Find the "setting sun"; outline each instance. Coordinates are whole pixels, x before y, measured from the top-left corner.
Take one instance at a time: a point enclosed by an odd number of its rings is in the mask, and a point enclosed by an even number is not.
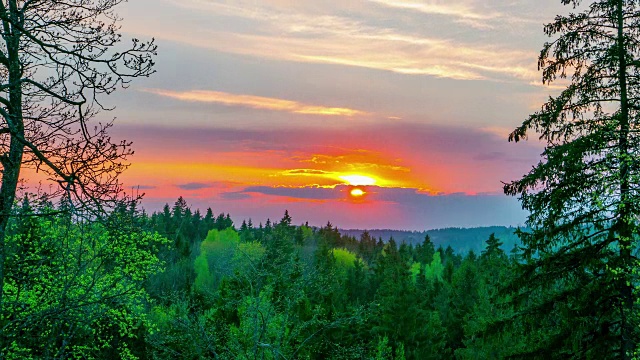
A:
[[[360,197],[364,195],[365,195],[365,193],[362,189],[358,188],[355,188],[350,191],[351,196],[356,197]]]
[[[376,180],[370,177],[361,175],[343,175],[345,176],[340,176],[339,178],[345,181],[350,185],[356,186],[361,185],[374,185],[376,184]]]

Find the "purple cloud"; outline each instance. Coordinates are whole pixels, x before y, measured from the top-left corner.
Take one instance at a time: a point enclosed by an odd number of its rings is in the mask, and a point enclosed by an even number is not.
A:
[[[191,183],[181,184],[175,185],[179,188],[183,190],[191,191],[205,189],[214,187],[210,184],[200,183],[193,182]]]
[[[242,191],[237,191],[233,192],[226,192],[222,193],[219,195],[221,199],[226,200],[242,200],[251,198],[251,195]]]
[[[130,187],[134,190],[149,190],[156,189],[157,187],[153,185],[135,185]]]
[[[243,193],[257,193],[265,195],[280,196],[302,199],[321,200],[326,200],[339,199],[345,197],[340,192],[339,187],[333,188],[311,187],[293,188],[295,187],[279,187],[257,186],[244,188]]]

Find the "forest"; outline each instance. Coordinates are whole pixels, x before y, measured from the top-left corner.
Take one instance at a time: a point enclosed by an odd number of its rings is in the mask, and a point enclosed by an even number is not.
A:
[[[399,359],[500,358],[506,352],[501,340],[507,335],[512,346],[527,348],[525,328],[519,327],[499,335],[486,335],[487,324],[502,319],[513,311],[511,307],[500,307],[506,297],[497,290],[521,255],[517,250],[505,254],[497,237],[489,235],[481,252],[456,253],[451,246],[436,248],[428,235],[417,246],[372,237],[366,230],[359,238],[343,235],[329,223],[321,228],[294,225],[287,211],[281,220],[255,226],[249,221],[235,226],[228,215],[194,212],[181,197],[164,211],[147,215],[130,202],[114,210],[105,224],[82,224],[60,216],[40,217],[20,216],[48,210],[25,198],[18,210],[8,243],[15,256],[9,259],[5,299],[10,305],[5,330],[12,357],[124,358],[155,359],[256,359]],[[28,252],[21,243],[39,250]]]
[[[529,359],[638,359],[640,332],[639,264],[640,214],[640,5],[636,0],[562,0],[571,10],[543,27],[550,40],[544,44],[537,61],[544,83],[562,88],[507,136],[510,142],[539,141],[544,148],[538,163],[519,179],[503,183],[504,195],[516,196],[528,214],[525,228],[443,229],[417,233],[383,230],[342,230],[331,224],[313,226],[285,211],[281,219],[255,224],[249,218],[238,225],[229,214],[191,208],[183,196],[160,211],[145,211],[141,196],[128,196],[119,176],[131,165],[132,143],[113,139],[109,132],[114,123],[95,121],[99,113],[111,110],[102,100],[138,78],[154,75],[158,48],[153,40],[122,41],[120,19],[114,11],[122,0],[0,0],[0,326],[0,359]]]

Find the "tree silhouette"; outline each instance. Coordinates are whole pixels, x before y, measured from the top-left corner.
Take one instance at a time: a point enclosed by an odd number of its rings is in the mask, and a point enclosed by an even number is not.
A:
[[[539,59],[544,81],[549,84],[560,78],[570,78],[570,84],[556,97],[550,98],[540,111],[532,115],[510,135],[509,140],[518,141],[526,137],[528,131],[535,130],[546,143],[542,161],[520,180],[505,184],[506,194],[520,195],[523,207],[531,212],[527,223],[532,231],[520,233],[525,249],[518,297],[526,306],[519,321],[529,321],[539,332],[522,352],[550,358],[567,355],[591,358],[630,358],[638,340],[638,327],[633,314],[637,296],[633,287],[637,282],[632,269],[638,264],[631,250],[637,248],[638,220],[640,197],[637,186],[640,167],[638,128],[640,104],[640,6],[636,1],[601,0],[582,5],[578,0],[562,0],[565,5],[572,4],[577,13],[558,17],[545,27],[546,34],[556,38],[543,47]]]
[[[7,225],[12,212],[21,171],[30,168],[42,173],[54,184],[59,184],[53,195],[64,196],[71,209],[89,211],[94,218],[110,206],[116,204],[121,187],[117,177],[127,166],[126,157],[132,153],[129,142],[113,142],[107,132],[112,123],[90,124],[90,119],[101,110],[109,110],[102,104],[102,98],[121,87],[126,87],[133,78],[150,75],[153,71],[153,57],[157,49],[153,42],[144,42],[134,39],[130,46],[123,46],[119,32],[119,18],[113,9],[124,0],[2,0],[0,4],[0,139],[0,163],[2,174],[0,190],[0,309],[3,303],[6,251],[5,244]]]

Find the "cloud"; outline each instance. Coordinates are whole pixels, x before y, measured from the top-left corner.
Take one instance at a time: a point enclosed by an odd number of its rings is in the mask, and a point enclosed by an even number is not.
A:
[[[461,80],[482,80],[525,79],[527,83],[537,80],[539,76],[535,66],[535,54],[494,45],[464,43],[463,41],[398,33],[397,30],[364,26],[360,30],[354,33],[352,28],[323,28],[323,34],[314,36],[314,41],[297,33],[292,33],[287,36],[276,36],[260,34],[214,33],[211,40],[199,42],[200,46],[210,46],[221,51],[290,61],[334,64],[361,67],[410,75],[424,75]]]
[[[308,187],[281,187],[253,186],[232,194],[232,199],[241,198],[242,194],[256,196],[251,198],[250,203],[257,205],[253,213],[254,220],[259,214],[266,218],[268,212],[272,218],[286,209],[299,218],[317,225],[325,224],[327,220],[342,222],[337,224],[360,228],[398,228],[416,230],[456,226],[520,225],[524,223],[527,213],[523,211],[517,199],[500,194],[481,194],[473,195],[462,193],[440,194],[429,194],[413,188],[389,188],[373,186],[365,187],[366,197],[363,201],[350,201],[347,194],[350,187],[341,185],[334,188]],[[245,202],[241,204],[234,202],[234,206],[242,208],[250,205]]]
[[[177,91],[161,89],[143,89],[142,91],[183,101],[195,102],[216,103],[231,106],[238,106],[256,109],[287,112],[297,114],[333,116],[345,116],[349,117],[366,115],[367,113],[363,111],[353,109],[337,107],[330,107],[311,105],[289,100],[249,95],[233,94],[224,92],[199,90],[181,91]]]
[[[258,186],[252,186],[246,188],[241,192],[246,193],[256,193],[266,195],[287,197],[300,199],[315,200],[335,200],[345,197],[340,192],[340,187],[332,188],[327,188],[315,186],[307,187],[280,187]]]
[[[507,154],[503,152],[497,151],[495,151],[491,152],[478,154],[473,158],[479,161],[484,161],[501,160],[507,158]]]
[[[282,173],[284,175],[332,175],[333,173],[322,170],[312,169],[290,169],[292,170],[287,170]]]
[[[228,189],[236,187],[242,185],[242,183],[241,182],[233,181],[214,181],[210,183],[209,184],[211,188],[222,189]]]
[[[152,185],[134,185],[130,187],[135,190],[152,190],[157,188],[156,186]]]
[[[200,183],[194,182],[190,182],[192,183],[181,184],[175,185],[179,188],[183,190],[191,191],[205,189],[210,188],[213,186],[210,184]]]
[[[296,187],[274,186],[250,186],[240,191],[234,192],[232,194],[259,194],[273,196],[285,197],[297,199],[322,200],[343,200],[348,198],[347,194],[353,189],[353,186],[341,184],[333,187],[309,186]],[[372,185],[367,186],[357,186],[364,190],[367,195],[368,200],[394,203],[406,205],[419,205],[428,199],[439,198],[460,198],[478,196],[497,196],[493,194],[484,193],[480,195],[468,194],[462,192],[433,194],[416,188],[384,187]]]
[[[417,11],[422,13],[429,14],[451,16],[456,18],[474,20],[483,20],[494,19],[502,16],[499,12],[485,13],[477,11],[469,6],[461,3],[459,1],[455,3],[447,2],[422,1],[400,0],[367,0],[370,2],[381,4],[390,7]]]
[[[222,193],[219,195],[221,199],[226,200],[243,200],[248,199],[252,197],[250,194],[240,191],[236,191],[234,192],[226,192]]]
[[[299,6],[283,3],[246,1],[242,0],[231,2],[216,0],[206,1],[185,0],[171,2],[175,6],[188,12],[211,15],[208,21],[181,24],[187,31],[172,31],[166,27],[155,29],[152,35],[164,39],[224,52],[285,61],[355,66],[410,75],[425,75],[448,79],[470,80],[523,81],[526,85],[540,78],[536,69],[536,51],[523,50],[516,41],[511,45],[494,41],[498,36],[502,39],[509,35],[513,28],[482,32],[486,38],[478,41],[478,29],[466,36],[465,26],[488,28],[516,22],[514,14],[477,8],[473,5],[446,2],[394,0],[369,0],[381,5],[377,9],[367,5],[345,4],[337,8],[314,6],[308,2]],[[409,9],[421,15],[442,15],[454,18],[462,27],[446,22],[426,21],[434,24],[433,28],[415,25],[410,28],[402,25],[408,17],[397,11]],[[409,17],[411,23],[425,23],[424,17]],[[240,27],[230,25],[231,18],[239,21]],[[211,17],[221,20],[217,26]],[[351,11],[338,11],[346,7]],[[394,19],[385,22],[380,19]]]
[[[113,129],[123,133],[140,148],[145,149],[145,153],[138,152],[138,168],[157,173],[161,171],[174,177],[176,172],[190,173],[190,181],[211,186],[211,181],[224,181],[233,173],[234,187],[249,184],[300,186],[316,184],[324,186],[340,184],[342,175],[361,175],[375,178],[377,185],[389,187],[407,187],[449,192],[460,191],[471,193],[499,191],[502,182],[519,178],[538,162],[541,150],[537,142],[508,143],[504,137],[485,130],[466,127],[394,122],[385,124],[372,124],[355,131],[327,128],[230,129],[217,127],[209,128],[174,128],[121,126]],[[158,159],[174,158],[181,167],[154,170]]]
[[[298,187],[268,186],[254,186],[248,187],[241,191],[243,193],[252,193],[272,196],[285,197],[297,199],[316,200],[343,200],[348,198],[347,195],[353,187],[349,185],[337,185],[333,187],[310,186]],[[377,186],[361,186],[358,188],[363,188],[367,195],[371,200],[394,202],[403,201],[405,197],[415,197],[418,193],[418,189],[390,188],[385,188]]]
[[[537,13],[533,14],[529,11],[524,11],[529,4],[523,3],[519,4],[514,1],[501,3],[492,1],[486,2],[475,0],[440,1],[436,0],[368,0],[369,2],[376,3],[391,9],[395,9],[413,12],[429,16],[440,16],[449,18],[456,24],[473,28],[480,31],[495,30],[505,29],[507,27],[513,28],[514,25],[530,25],[543,23],[545,19]]]

